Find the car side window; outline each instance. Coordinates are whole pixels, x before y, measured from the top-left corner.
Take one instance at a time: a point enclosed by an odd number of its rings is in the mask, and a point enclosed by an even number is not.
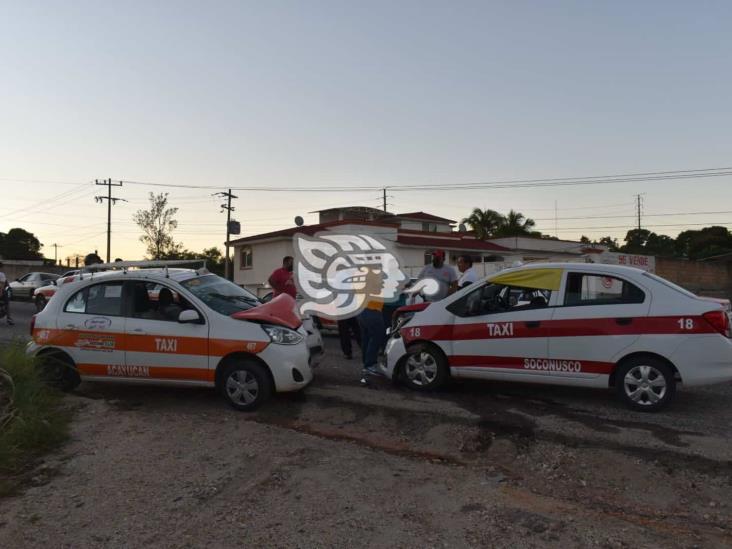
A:
[[[87,287],[74,294],[67,302],[65,306],[65,312],[90,314],[110,316],[121,316],[122,292],[122,281],[99,284]]]
[[[564,306],[577,306],[611,304],[625,304],[642,303],[645,299],[645,293],[640,288],[625,280],[616,277],[586,273],[568,273],[564,301]]]
[[[161,284],[141,281],[130,282],[132,286],[131,293],[132,304],[130,310],[130,315],[134,318],[162,321],[168,321],[177,322],[181,311],[193,308],[179,293]]]
[[[27,274],[17,280],[20,282],[26,282],[30,281],[31,274]]]
[[[543,290],[515,287],[496,284],[486,284],[470,292],[448,307],[449,311],[461,317],[466,317],[543,308],[547,307],[552,293],[548,290]]]

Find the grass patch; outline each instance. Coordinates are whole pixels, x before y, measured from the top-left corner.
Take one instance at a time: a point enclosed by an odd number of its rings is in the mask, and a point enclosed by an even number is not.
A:
[[[21,480],[22,474],[30,469],[41,455],[56,447],[68,438],[70,419],[73,412],[62,406],[62,394],[43,383],[35,358],[26,356],[23,346],[19,344],[11,344],[0,348],[0,496],[13,492]]]

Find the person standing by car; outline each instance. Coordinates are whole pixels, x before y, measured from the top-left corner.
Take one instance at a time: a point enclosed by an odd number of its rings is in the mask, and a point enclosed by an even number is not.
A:
[[[9,291],[10,287],[7,278],[5,274],[2,270],[3,264],[0,260],[0,298],[4,302],[6,314],[6,321],[8,325],[15,325],[11,317],[10,308],[10,296]]]
[[[284,256],[281,267],[273,271],[268,280],[268,282],[273,289],[273,298],[283,293],[288,293],[291,297],[296,298],[296,289],[293,277],[293,256]]]
[[[432,263],[424,266],[419,275],[419,280],[428,279],[432,279],[436,281],[438,285],[437,293],[426,295],[426,301],[435,302],[444,298],[455,289],[458,278],[454,269],[450,266],[444,264],[445,256],[445,252],[441,250],[436,250],[432,252]]]
[[[382,277],[370,270],[366,277],[365,289],[367,301],[365,307],[357,317],[361,332],[361,343],[363,366],[360,382],[363,386],[368,384],[367,375],[380,375],[378,368],[378,355],[386,340],[386,329],[383,317],[383,301],[373,298],[381,293]]]
[[[458,270],[460,271],[461,275],[457,283],[457,287],[461,289],[469,285],[478,281],[478,277],[472,265],[473,263],[471,255],[460,255],[457,262]]]
[[[342,319],[337,321],[341,349],[345,358],[349,360],[353,358],[353,348],[351,338],[355,339],[357,345],[361,348],[361,329],[356,317],[350,317],[352,318]]]

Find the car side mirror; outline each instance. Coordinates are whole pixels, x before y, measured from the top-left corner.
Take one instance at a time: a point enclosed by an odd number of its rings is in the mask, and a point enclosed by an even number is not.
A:
[[[180,323],[196,323],[200,321],[200,317],[198,312],[192,309],[188,309],[183,311],[179,314],[178,321]]]

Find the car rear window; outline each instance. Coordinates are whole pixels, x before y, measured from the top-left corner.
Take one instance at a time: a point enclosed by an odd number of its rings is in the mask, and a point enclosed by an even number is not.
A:
[[[586,273],[568,273],[564,302],[565,306],[599,305],[606,304],[623,304],[642,303],[645,299],[645,294],[641,289],[627,281],[616,277]]]
[[[75,293],[66,303],[64,310],[65,312],[101,315],[110,316],[121,316],[122,312],[122,281],[99,284],[87,287]]]

